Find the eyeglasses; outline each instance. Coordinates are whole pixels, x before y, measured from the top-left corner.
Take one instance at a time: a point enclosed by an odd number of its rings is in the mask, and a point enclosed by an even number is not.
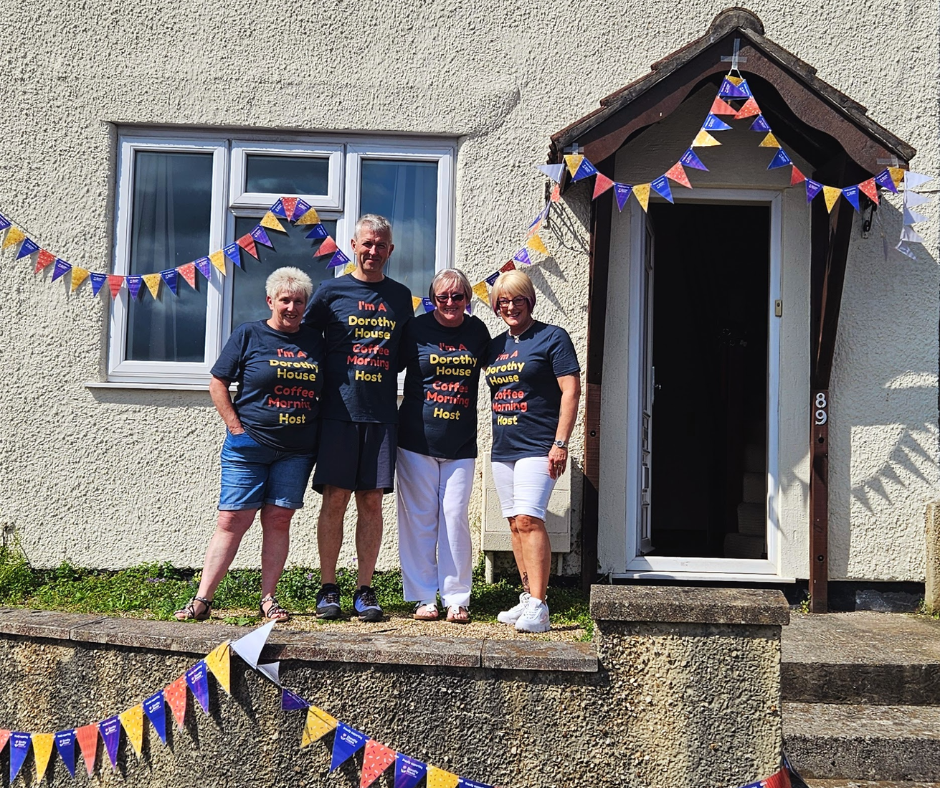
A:
[[[448,302],[449,300],[455,303],[462,303],[466,297],[464,293],[460,292],[454,293],[436,294],[434,297],[437,302],[443,304]]]
[[[517,308],[520,308],[524,305],[528,305],[528,299],[522,296],[518,296],[511,299],[500,298],[496,301],[499,308],[503,309],[507,308],[511,305]]]

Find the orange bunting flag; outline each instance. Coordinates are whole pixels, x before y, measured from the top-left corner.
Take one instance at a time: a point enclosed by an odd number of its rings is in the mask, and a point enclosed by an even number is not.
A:
[[[271,211],[267,211],[264,215],[259,223],[262,227],[283,233],[287,232],[278,220],[278,219]]]
[[[900,186],[904,178],[904,173],[906,172],[903,168],[897,167],[888,167],[889,173],[895,186]],[[5,242],[4,246],[6,246]]]
[[[708,114],[719,115],[734,115],[738,112],[720,97],[716,97]]]
[[[759,145],[759,147],[780,148],[781,146],[772,132],[766,135]]]
[[[643,184],[635,185],[634,184],[632,192],[636,198],[645,213],[648,209],[649,198],[650,192],[650,183]]]
[[[319,217],[315,209],[311,208],[309,209],[293,223],[298,226],[305,225],[313,225],[321,223]]]
[[[26,236],[22,231],[15,227],[11,227],[8,232],[7,235],[0,248],[5,249],[9,247],[14,246],[25,240]]]
[[[178,273],[192,288],[196,288],[196,276],[195,263],[191,262],[175,268]]]
[[[734,114],[734,119],[737,120],[761,114],[761,110],[753,97],[750,97],[740,109]]]
[[[614,181],[601,173],[598,173],[595,177],[595,184],[592,199],[597,199],[602,194],[613,187]]]
[[[842,190],[838,188],[829,186],[823,186],[824,197],[827,211],[831,213],[833,207],[842,193]]]
[[[558,202],[560,199],[560,184],[555,184],[551,191],[550,202]]]
[[[396,760],[396,751],[369,738],[366,743],[360,781],[360,788],[367,788]]]
[[[691,189],[692,188],[684,168],[681,162],[678,162],[664,174],[666,177],[683,186]]]
[[[71,292],[73,292],[90,276],[90,271],[86,269],[77,266],[73,266],[71,270]]]
[[[427,788],[456,788],[459,782],[459,776],[443,770],[429,764],[426,775],[426,784]]]
[[[54,734],[44,733],[42,734],[33,734],[31,738],[31,743],[34,755],[37,776],[36,781],[37,783],[41,782],[45,774],[50,758],[54,744]]]
[[[207,666],[227,694],[231,694],[230,679],[230,654],[229,641],[226,640],[207,655],[204,660]]]
[[[563,156],[570,175],[573,177],[580,166],[584,158],[584,156],[580,154],[571,154]]]
[[[11,731],[6,729],[0,729],[0,753],[6,745],[11,735]]]
[[[124,283],[124,277],[119,275],[108,275],[108,283],[110,292],[113,298],[117,298],[118,295]]]
[[[171,709],[178,728],[183,729],[185,724],[185,720],[187,701],[187,687],[185,674],[165,688],[164,695],[167,703]]]
[[[38,273],[51,264],[55,262],[56,256],[44,249],[41,249],[38,254],[34,271],[34,273]]]
[[[472,289],[473,293],[484,303],[488,305],[489,303],[489,297],[487,285],[485,281],[481,281],[473,286]]]
[[[705,147],[722,145],[722,144],[704,129],[698,132],[691,145],[691,147]]]
[[[874,178],[871,178],[859,184],[860,191],[866,195],[871,201],[877,205],[879,202],[877,187]]]
[[[154,299],[158,298],[160,286],[162,279],[159,273],[150,273],[152,274],[147,274],[142,277],[149,291]],[[74,286],[75,269],[73,266],[72,272],[73,279],[72,281]]]
[[[79,744],[82,755],[84,759],[88,776],[92,775],[94,771],[99,730],[97,724],[91,724],[75,729],[76,738]]]
[[[793,164],[791,174],[790,186],[793,186],[805,181],[806,179],[803,173]]]
[[[236,243],[250,255],[256,259],[260,259],[256,247],[254,239],[250,234],[246,234],[235,241]]]
[[[339,722],[330,715],[314,706],[310,706],[307,710],[307,714],[302,737],[301,748],[308,746],[336,728]]]
[[[127,739],[131,744],[137,756],[141,756],[143,741],[143,706],[139,704],[119,714],[119,719],[125,731]]]
[[[328,236],[321,244],[317,251],[315,252],[315,256],[323,256],[328,254],[332,254],[338,250],[338,247],[332,237]]]
[[[209,255],[210,261],[223,276],[226,274],[226,258],[223,250],[219,250]]]
[[[530,250],[535,251],[544,256],[548,256],[549,253],[547,248],[539,235],[535,234],[529,238],[526,243],[526,247]]]

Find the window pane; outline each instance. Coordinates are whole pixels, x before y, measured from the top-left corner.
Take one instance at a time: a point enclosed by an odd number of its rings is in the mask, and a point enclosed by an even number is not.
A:
[[[438,166],[436,162],[415,162],[363,159],[361,170],[361,213],[378,213],[389,219],[392,225],[395,249],[384,271],[393,278],[405,284],[413,294],[425,293],[435,270]]]
[[[138,275],[157,272],[179,266],[209,253],[212,189],[213,155],[209,153],[141,152],[135,154],[132,222],[129,273]],[[129,303],[126,355],[129,360],[154,361],[203,362],[204,358],[207,298],[205,283],[197,277],[197,289],[192,289],[180,276],[177,296],[161,285],[159,300],[154,300],[144,286],[137,300]]]
[[[253,154],[246,154],[246,192],[274,193],[282,195],[326,195],[328,191],[329,159],[306,156],[280,156]]]
[[[304,238],[311,228],[303,226],[293,226],[282,220],[282,225],[288,230],[287,234],[268,231],[268,236],[275,247],[274,251],[256,243],[260,262],[242,253],[244,269],[233,267],[233,299],[232,324],[233,328],[245,322],[269,318],[271,314],[265,299],[265,282],[268,276],[279,267],[294,266],[306,272],[313,279],[314,289],[322,280],[334,277],[334,269],[327,269],[328,257],[312,258],[312,251],[320,242]],[[251,231],[258,223],[258,217],[237,217],[235,224],[235,238],[240,237]],[[323,220],[323,225],[335,240],[336,220]]]

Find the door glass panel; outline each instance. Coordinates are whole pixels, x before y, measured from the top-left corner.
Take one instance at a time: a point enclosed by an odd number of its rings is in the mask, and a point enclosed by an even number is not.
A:
[[[246,192],[271,193],[285,195],[326,195],[328,191],[329,169],[329,159],[324,157],[246,154]]]

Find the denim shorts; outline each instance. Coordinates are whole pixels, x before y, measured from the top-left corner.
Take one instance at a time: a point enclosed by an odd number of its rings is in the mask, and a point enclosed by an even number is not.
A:
[[[246,432],[234,435],[227,431],[221,454],[221,489],[219,510],[232,511],[259,509],[266,503],[289,509],[299,509],[303,507],[304,493],[316,459],[315,454],[279,451],[258,443]]]

